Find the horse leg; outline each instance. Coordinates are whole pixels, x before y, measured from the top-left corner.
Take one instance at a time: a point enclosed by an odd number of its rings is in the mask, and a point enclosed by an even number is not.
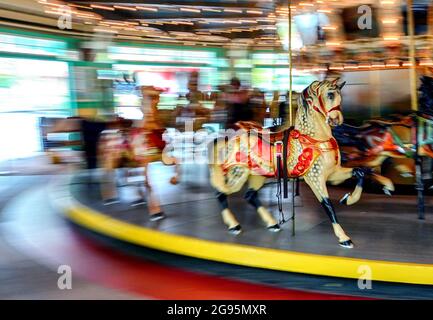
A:
[[[250,173],[248,169],[242,166],[231,167],[227,173],[224,172],[219,164],[212,164],[210,167],[210,177],[211,185],[218,191],[217,198],[222,208],[222,217],[224,222],[227,226],[230,233],[237,234],[241,233],[241,227],[234,215],[228,207],[227,195],[240,191],[243,186],[248,179]]]
[[[339,241],[340,246],[347,248],[353,248],[353,243],[349,237],[345,233],[338,221],[335,210],[329,198],[328,191],[327,192],[326,182],[324,178],[316,175],[313,176],[310,169],[310,171],[304,178],[306,183],[308,184],[318,200],[320,201],[322,206],[327,214],[332,223],[333,228],[334,232],[337,237]]]
[[[228,199],[227,195],[221,192],[217,192],[217,197],[219,204],[220,204],[222,209],[221,214],[224,222],[228,228],[229,233],[235,234],[236,235],[241,233],[242,229],[240,224],[237,220],[234,215],[228,207]]]
[[[395,189],[392,180],[379,174],[372,172],[370,175],[372,179],[379,183],[379,184],[383,185],[383,190],[386,195],[391,195],[391,191],[394,191]]]
[[[118,185],[119,187],[126,186],[128,183],[129,173],[129,169],[127,168],[119,168],[120,170],[119,169]]]
[[[265,177],[255,175],[249,176],[248,183],[249,187],[245,195],[245,198],[249,204],[253,205],[256,209],[261,218],[266,225],[267,229],[272,232],[277,232],[281,230],[279,224],[268,210],[264,207],[259,199],[258,194],[258,190],[261,189],[266,179]]]
[[[138,199],[130,203],[130,206],[135,207],[133,206],[138,206],[143,205],[146,201],[146,195],[144,191],[144,188],[150,187],[148,186],[147,177],[147,170],[144,166],[143,168],[143,180],[144,178],[143,184],[139,183],[139,181],[136,185],[136,188],[135,188]]]
[[[173,162],[174,164],[175,174],[172,178],[171,176],[170,182],[171,184],[175,185],[179,183],[181,172],[181,168],[180,164],[176,158],[174,158]]]
[[[171,156],[163,150],[161,156],[161,161],[162,161],[164,165],[174,165],[175,167],[175,174],[174,176],[170,178],[170,183],[174,185],[178,184],[180,179],[181,169],[179,161],[176,157],[172,156]]]
[[[109,154],[104,158],[103,167],[104,168],[103,173],[103,180],[100,185],[101,196],[104,203],[104,205],[108,205],[113,204],[119,202],[118,200],[117,189],[115,180],[115,170],[117,166],[118,160],[114,155]]]
[[[375,173],[374,173],[372,169],[363,167],[359,168],[354,168],[338,167],[329,175],[328,180],[331,184],[336,185],[340,184],[351,177],[355,177],[357,180],[357,184],[354,191],[351,193],[346,193],[340,201],[341,204],[351,205],[357,202],[360,198],[362,193],[364,180],[366,173],[374,180],[383,186],[383,190],[386,195],[391,195],[390,191],[394,191],[394,185],[390,179]]]
[[[414,172],[413,167],[412,169],[409,165],[403,164],[398,164],[400,165],[395,165],[395,169],[399,172],[401,176],[406,178],[407,177],[412,177],[414,176]]]
[[[389,155],[385,154],[379,154],[379,155],[372,159],[367,162],[359,163],[360,169],[364,170],[364,171],[370,175],[371,179],[384,186],[383,187],[384,194],[391,195],[391,193],[390,192],[395,190],[393,182],[390,179],[383,176],[374,172],[372,168],[379,167],[381,167],[384,161],[388,158],[389,158]]]
[[[336,185],[340,184],[349,179],[353,176],[357,178],[357,184],[354,191],[350,193],[346,193],[340,201],[341,204],[351,205],[355,203],[360,199],[362,192],[363,188],[364,176],[364,171],[359,168],[338,167],[329,175],[328,180],[331,184]]]
[[[148,163],[147,163],[143,165],[144,169],[144,174],[145,180],[144,185],[146,190],[146,194],[148,210],[151,222],[152,221],[156,221],[165,218],[165,215],[161,209],[158,197],[154,194],[153,189],[150,183],[149,184],[148,173]]]

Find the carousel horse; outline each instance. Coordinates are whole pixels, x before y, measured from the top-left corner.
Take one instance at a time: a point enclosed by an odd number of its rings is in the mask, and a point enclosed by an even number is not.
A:
[[[344,124],[333,129],[333,133],[341,148],[342,154],[342,160],[345,165],[352,167],[360,166],[372,168],[380,167],[387,158],[414,158],[416,152],[415,148],[417,131],[420,122],[415,118],[420,117],[424,125],[419,132],[419,139],[421,140],[418,147],[418,156],[423,157],[429,157],[433,158],[433,147],[431,133],[427,123],[433,123],[433,78],[424,76],[421,79],[419,102],[420,110],[417,114],[401,115],[394,116],[392,119],[382,120],[374,119],[366,121],[361,127],[355,127]],[[404,165],[399,165],[395,168],[404,176],[414,175],[414,168]],[[410,137],[411,142],[404,144],[402,140],[401,136]]]
[[[394,130],[396,126],[405,128],[411,125],[407,118],[400,121],[369,120],[363,126],[356,127],[345,124],[333,129],[333,134],[339,144],[341,151],[342,161],[346,166],[355,167],[359,166],[372,168],[381,166],[384,161],[388,158],[406,158],[410,152],[409,147],[403,143]]]
[[[144,185],[146,190],[146,194],[139,188],[137,189],[140,199],[132,203],[133,206],[143,204],[146,196],[149,213],[152,221],[156,221],[165,217],[160,207],[159,202],[153,191],[148,178],[148,168],[150,163],[158,161],[162,161],[165,165],[175,165],[176,171],[175,175],[170,179],[170,183],[175,184],[178,182],[179,171],[177,159],[165,151],[166,144],[163,138],[164,129],[159,122],[156,117],[160,94],[161,91],[151,87],[142,87],[143,98],[145,101],[143,109],[143,121],[140,127],[132,127],[132,121],[121,121],[115,128],[118,130],[113,130],[102,135],[100,145],[102,164],[105,174],[105,183],[101,183],[101,193],[105,204],[110,204],[118,202],[116,185],[115,184],[115,169],[122,168],[140,167],[144,169]]]
[[[248,181],[248,189],[244,198],[255,208],[269,231],[276,232],[280,230],[279,224],[269,211],[261,203],[258,196],[258,192],[265,183],[266,178],[277,176],[279,168],[284,168],[290,178],[303,177],[323,207],[332,223],[333,229],[341,247],[352,248],[354,244],[339,223],[333,206],[329,198],[326,183],[339,184],[353,176],[358,180],[354,191],[345,195],[340,201],[345,204],[350,205],[359,200],[362,192],[364,176],[370,172],[362,168],[345,168],[340,165],[341,158],[338,145],[332,134],[331,127],[343,124],[343,117],[340,105],[341,101],[341,90],[345,83],[339,84],[337,79],[333,81],[315,81],[303,91],[299,98],[299,104],[296,115],[295,126],[287,129],[282,132],[270,134],[247,123],[239,123],[241,130],[235,135],[227,139],[215,140],[210,151],[212,155],[210,166],[211,183],[218,192],[217,198],[222,207],[222,217],[230,233],[239,234],[242,230],[241,226],[228,206],[228,195],[240,191],[244,184]],[[382,180],[381,176],[374,174],[376,180],[382,183],[388,189],[393,189],[392,181]]]
[[[419,140],[422,140],[419,146],[418,155],[433,158],[433,142],[432,144],[433,136],[432,138],[433,132],[432,128],[433,120],[433,78],[428,76],[422,76],[421,79],[421,85],[419,89],[419,103],[420,111],[418,115],[422,120],[423,126],[419,133]],[[420,121],[415,125],[419,126]]]

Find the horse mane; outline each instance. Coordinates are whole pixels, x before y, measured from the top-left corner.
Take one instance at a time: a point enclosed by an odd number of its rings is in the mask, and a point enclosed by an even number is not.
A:
[[[319,91],[323,88],[327,88],[329,90],[335,90],[339,91],[339,88],[336,82],[328,80],[318,81],[316,80],[303,90],[300,96],[300,101],[299,105],[303,106],[305,111],[309,110],[308,109],[308,101],[313,99],[313,97],[318,97],[318,95]]]

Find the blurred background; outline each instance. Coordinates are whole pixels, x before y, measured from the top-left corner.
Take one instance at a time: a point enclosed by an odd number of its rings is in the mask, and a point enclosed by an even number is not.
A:
[[[199,4],[173,1],[168,4],[148,2],[144,5],[137,1],[120,1],[115,4],[102,1],[79,1],[21,0],[12,2],[0,1],[1,14],[0,45],[0,134],[1,138],[0,159],[3,168],[11,160],[34,156],[50,149],[49,139],[71,143],[80,138],[75,134],[49,134],[47,126],[53,124],[57,118],[76,116],[102,119],[114,113],[128,119],[141,119],[139,108],[142,101],[137,86],[152,85],[164,89],[158,108],[166,127],[175,125],[180,108],[188,104],[189,80],[194,73],[198,74],[196,90],[202,93],[197,102],[203,107],[213,111],[213,117],[205,119],[209,127],[218,128],[215,124],[224,122],[224,113],[217,116],[217,110],[224,112],[226,99],[222,95],[233,77],[239,79],[243,90],[248,91],[252,98],[253,118],[264,125],[280,124],[286,113],[281,104],[287,102],[289,82],[288,27],[288,3],[283,1],[205,1]],[[293,92],[299,92],[314,80],[340,76],[348,83],[343,92],[346,123],[360,125],[365,120],[397,113],[403,114],[411,112],[410,94],[410,47],[406,1],[292,1],[291,44],[293,51]],[[431,57],[431,5],[429,1],[414,1],[412,6],[414,22],[415,59],[418,75],[428,74],[433,64]],[[359,29],[360,20],[369,23],[367,29]],[[368,11],[357,11],[361,5],[367,5]]]
[[[120,1],[115,5],[102,1],[69,1],[65,2],[20,0],[13,3],[1,1],[0,59],[1,137],[13,135],[14,139],[2,139],[0,161],[5,161],[34,155],[47,149],[43,127],[48,118],[58,118],[74,116],[99,117],[114,113],[130,119],[141,118],[139,110],[141,99],[135,87],[150,84],[165,89],[158,107],[166,121],[173,121],[174,113],[168,112],[187,104],[188,82],[191,73],[197,72],[201,106],[213,110],[218,106],[218,96],[233,77],[237,77],[245,90],[258,93],[256,99],[261,109],[259,122],[272,121],[278,114],[279,103],[286,101],[289,87],[288,52],[288,3],[276,1],[208,1],[198,4],[172,1],[169,5],[147,2],[145,6],[137,2]],[[345,118],[348,123],[361,124],[362,120],[410,111],[409,54],[407,7],[405,1],[325,1],[292,2],[293,91],[299,92],[314,80],[337,74],[349,82],[343,93]],[[413,6],[417,69],[427,69],[432,66],[430,40],[431,7],[429,1],[414,1]],[[361,14],[356,10],[363,4],[369,7],[369,29],[359,29],[358,24]]]

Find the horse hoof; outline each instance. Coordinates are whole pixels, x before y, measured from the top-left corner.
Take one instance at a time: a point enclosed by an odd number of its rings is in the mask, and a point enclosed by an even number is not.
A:
[[[240,225],[238,225],[234,227],[228,229],[229,233],[234,234],[232,235],[237,235],[241,233],[242,231],[242,229]]]
[[[404,178],[411,178],[415,176],[411,173],[401,173],[400,175]]]
[[[163,212],[159,212],[161,213],[151,214],[149,219],[151,220],[149,221],[157,221],[165,218],[166,217],[164,213]]]
[[[350,249],[354,247],[354,244],[353,243],[350,239],[346,241],[339,242],[339,244],[341,247],[348,248]]]
[[[347,201],[349,196],[350,196],[350,193],[346,193],[343,197],[342,199],[341,197],[340,203],[346,205],[347,205]]]
[[[178,184],[179,181],[178,181],[177,177],[173,177],[170,179],[170,183],[174,185]]]
[[[392,195],[389,189],[385,188],[383,188],[383,191],[386,195],[391,196],[392,196]]]
[[[277,224],[267,227],[268,230],[272,232],[277,232],[281,231],[281,229],[279,225],[280,224]]]

